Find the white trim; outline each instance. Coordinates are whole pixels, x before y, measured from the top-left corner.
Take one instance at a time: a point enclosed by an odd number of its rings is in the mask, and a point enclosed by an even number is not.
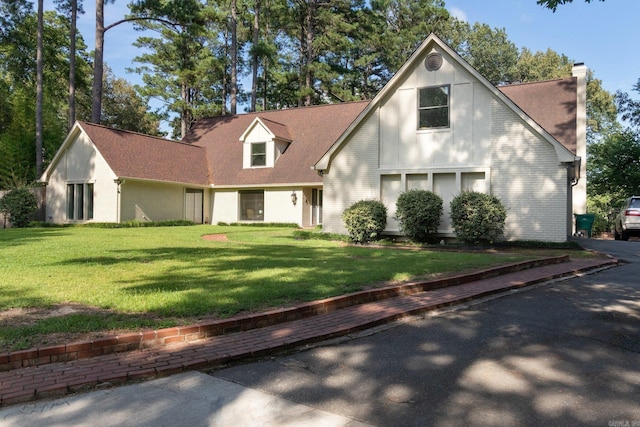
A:
[[[212,184],[207,188],[216,189],[222,189],[226,190],[233,189],[255,189],[270,188],[293,187],[314,187],[323,188],[323,182],[313,182],[311,183],[286,183],[264,184],[255,184],[233,185],[218,185]]]

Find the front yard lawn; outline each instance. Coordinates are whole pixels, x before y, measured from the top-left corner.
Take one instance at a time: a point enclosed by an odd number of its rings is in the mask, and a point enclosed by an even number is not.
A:
[[[348,293],[397,281],[464,271],[523,260],[536,255],[513,252],[490,253],[482,251],[460,252],[400,249],[393,247],[376,248],[346,245],[342,242],[294,238],[294,229],[204,225],[194,226],[104,229],[83,227],[16,229],[0,230],[0,351],[21,349],[81,337],[106,335],[119,331],[159,328],[191,323],[201,319],[220,318]],[[221,238],[205,240],[202,235],[219,234]]]

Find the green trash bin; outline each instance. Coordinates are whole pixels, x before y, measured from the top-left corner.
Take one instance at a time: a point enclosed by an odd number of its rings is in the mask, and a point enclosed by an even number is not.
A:
[[[592,229],[595,218],[595,214],[585,213],[587,214],[574,214],[575,222],[576,236],[580,230],[586,231],[588,238],[591,238]]]

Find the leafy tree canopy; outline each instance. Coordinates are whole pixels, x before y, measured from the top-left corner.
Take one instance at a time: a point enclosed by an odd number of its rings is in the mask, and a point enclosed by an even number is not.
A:
[[[638,133],[631,130],[619,130],[608,135],[601,140],[588,145],[589,168],[587,169],[588,187],[589,196],[609,194],[613,200],[620,202],[630,195],[637,194],[640,187],[640,139]]]
[[[640,129],[640,101],[634,99],[627,93],[619,91],[616,94],[616,102],[621,115],[622,119],[628,121],[630,125]],[[632,90],[640,94],[640,78],[634,86]]]
[[[554,12],[557,10],[558,6],[566,4],[571,3],[574,1],[572,0],[537,0],[537,4],[542,5],[542,6],[550,9]],[[591,3],[592,0],[585,0],[586,3]],[[605,0],[601,0],[599,1],[603,1]]]

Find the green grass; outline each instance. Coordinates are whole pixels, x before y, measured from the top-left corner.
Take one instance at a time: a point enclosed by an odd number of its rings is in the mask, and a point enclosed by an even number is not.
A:
[[[339,241],[296,237],[293,228],[220,226],[176,226],[170,227],[116,228],[65,227],[0,230],[0,312],[15,308],[45,308],[65,303],[72,303],[109,311],[107,315],[70,315],[40,320],[32,325],[17,327],[0,320],[0,347],[28,347],[32,341],[28,337],[50,333],[97,331],[165,327],[205,317],[227,317],[238,313],[260,310],[352,292],[387,281],[400,281],[442,273],[461,271],[518,261],[533,256],[512,252],[494,254],[478,251],[468,253],[431,250],[404,250],[392,247],[349,246]],[[206,241],[201,235],[225,232],[228,241]]]

